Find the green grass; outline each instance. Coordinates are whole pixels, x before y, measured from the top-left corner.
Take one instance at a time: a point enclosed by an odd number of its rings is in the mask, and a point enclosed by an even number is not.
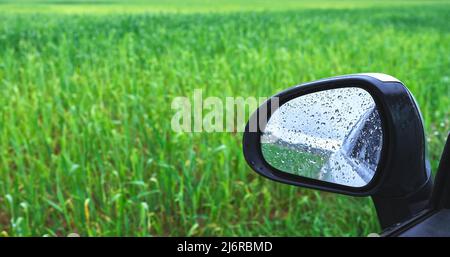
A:
[[[340,74],[375,71],[395,75],[408,86],[419,102],[425,120],[430,159],[435,170],[450,123],[449,119],[450,91],[450,33],[448,24],[450,9],[448,2],[424,3],[418,1],[402,6],[385,2],[378,7],[371,2],[366,5],[353,2],[336,8],[328,2],[315,1],[317,5],[300,4],[287,10],[280,8],[284,0],[271,10],[269,1],[261,11],[257,1],[248,2],[241,7],[236,0],[233,8],[206,6],[174,8],[170,5],[159,4],[167,13],[163,13],[151,3],[108,12],[110,4],[97,4],[74,11],[76,4],[55,5],[38,3],[18,4],[0,4],[0,204],[0,233],[8,236],[37,235],[66,235],[74,231],[86,236],[126,235],[141,236],[222,235],[290,235],[366,235],[380,230],[370,199],[339,196],[275,183],[259,176],[248,168],[242,154],[240,133],[195,133],[175,134],[170,127],[172,98],[182,95],[190,96],[195,88],[202,88],[204,96],[268,96],[297,83]],[[172,1],[174,7],[182,2]]]
[[[399,0],[395,1],[389,0],[321,0],[317,1],[303,0],[283,0],[279,1],[265,0],[125,0],[18,0],[0,0],[4,10],[8,12],[23,13],[64,13],[69,14],[88,13],[97,15],[101,14],[122,13],[193,13],[210,12],[219,13],[255,11],[285,11],[299,9],[334,9],[384,7],[423,6],[445,3],[448,0]]]

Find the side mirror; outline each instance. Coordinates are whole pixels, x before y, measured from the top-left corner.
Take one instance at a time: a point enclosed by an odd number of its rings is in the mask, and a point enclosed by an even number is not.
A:
[[[408,218],[425,208],[431,192],[432,183],[429,169],[425,155],[425,140],[421,115],[416,103],[408,89],[398,79],[384,74],[371,73],[341,76],[312,82],[293,87],[275,95],[257,109],[248,122],[243,139],[244,156],[250,167],[259,174],[276,181],[288,184],[355,196],[372,196],[382,227],[384,228]]]

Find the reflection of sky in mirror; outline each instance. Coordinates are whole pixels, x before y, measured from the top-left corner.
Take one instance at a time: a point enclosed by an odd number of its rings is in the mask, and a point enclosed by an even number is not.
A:
[[[322,91],[298,97],[284,104],[277,109],[271,117],[266,127],[265,132],[270,134],[273,138],[280,139],[289,144],[303,144],[313,148],[327,150],[335,152],[342,144],[345,137],[365,112],[374,106],[374,102],[370,94],[361,88],[353,87]]]

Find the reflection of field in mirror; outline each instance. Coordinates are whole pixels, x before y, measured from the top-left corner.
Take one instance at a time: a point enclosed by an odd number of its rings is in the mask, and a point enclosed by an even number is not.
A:
[[[321,169],[326,161],[327,157],[297,150],[293,147],[285,146],[277,144],[269,143],[263,143],[261,146],[264,158],[270,165],[279,170],[296,175],[315,179],[319,179]]]

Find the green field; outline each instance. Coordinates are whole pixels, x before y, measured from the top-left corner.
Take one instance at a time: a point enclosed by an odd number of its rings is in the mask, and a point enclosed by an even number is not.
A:
[[[274,183],[259,176],[248,167],[242,155],[241,133],[174,133],[171,129],[171,100],[177,96],[190,96],[195,88],[202,88],[204,96],[268,96],[295,84],[334,75],[363,72],[383,72],[397,77],[408,86],[419,102],[425,121],[430,160],[435,170],[450,124],[450,1],[377,2],[373,1],[321,1],[209,0],[136,1],[128,5],[117,1],[0,1],[0,204],[0,236],[64,236],[73,232],[86,236],[172,236],[195,235],[254,236],[258,235],[317,236],[364,236],[379,229],[371,199],[340,196]]]

